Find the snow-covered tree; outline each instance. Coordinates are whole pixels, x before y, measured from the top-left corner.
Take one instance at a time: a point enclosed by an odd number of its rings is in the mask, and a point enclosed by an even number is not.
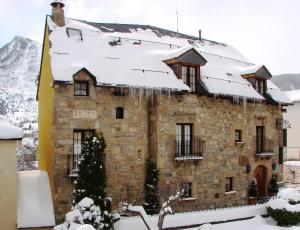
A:
[[[159,173],[154,162],[150,160],[149,159],[146,163],[146,178],[144,187],[145,191],[145,199],[144,208],[147,214],[151,214],[150,215],[158,213],[160,209],[159,204],[158,184],[158,175]]]
[[[74,192],[74,198],[73,205],[76,206],[83,198],[87,197],[93,200],[94,204],[100,208],[101,212],[103,227],[102,229],[111,229],[113,224],[111,213],[111,200],[107,196],[105,191],[106,185],[105,153],[104,152],[106,145],[105,140],[102,134],[99,136],[95,135],[87,137],[82,147],[81,155],[78,164],[79,169],[77,178],[74,182],[75,187]]]

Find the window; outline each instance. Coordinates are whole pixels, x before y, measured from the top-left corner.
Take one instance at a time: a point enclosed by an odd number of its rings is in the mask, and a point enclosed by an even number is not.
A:
[[[257,126],[256,129],[256,153],[259,154],[264,152],[264,126]]]
[[[228,192],[233,191],[233,177],[226,177],[226,184],[225,191]]]
[[[176,157],[188,156],[192,155],[192,124],[177,124],[176,127]]]
[[[77,96],[89,96],[89,86],[88,81],[75,81],[74,84],[74,95]]]
[[[185,84],[189,86],[192,92],[196,92],[196,67],[188,66],[182,66],[182,79]]]
[[[183,193],[182,198],[191,198],[192,196],[192,182],[187,182],[189,183],[184,183],[183,186]]]
[[[88,136],[93,135],[95,131],[93,130],[74,130],[73,135],[73,170],[71,170],[75,173],[77,173],[78,169],[78,161],[81,153],[82,147],[83,144],[87,137]]]
[[[260,80],[256,79],[256,88],[257,92],[261,94],[262,95],[264,95],[265,89],[265,81],[264,80]]]
[[[124,117],[124,111],[123,107],[117,107],[116,110],[116,119],[123,119]]]
[[[242,142],[242,130],[235,130],[235,142]]]
[[[83,40],[82,35],[82,34],[81,30],[76,29],[72,28],[67,28],[67,30],[66,31],[69,38],[79,41],[82,41]]]

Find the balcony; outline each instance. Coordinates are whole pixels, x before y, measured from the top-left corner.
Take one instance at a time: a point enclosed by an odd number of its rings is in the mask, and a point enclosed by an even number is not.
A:
[[[256,157],[265,158],[271,158],[274,153],[274,145],[272,140],[267,140],[264,138],[258,138],[257,136],[256,141]]]
[[[194,160],[203,160],[204,158],[203,159],[204,146],[205,142],[201,140],[175,140],[175,160],[179,161]]]

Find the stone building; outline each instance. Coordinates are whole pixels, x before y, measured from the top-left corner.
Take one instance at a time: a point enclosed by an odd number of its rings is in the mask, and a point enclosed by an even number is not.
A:
[[[277,175],[278,180],[282,180],[282,163],[279,150],[282,145],[282,128],[275,122],[282,117],[282,106],[290,103],[283,93],[270,81],[271,75],[265,66],[252,64],[232,46],[147,25],[136,25],[101,23],[96,23],[65,18],[63,12],[64,4],[60,1],[54,1],[51,5],[55,14],[46,18],[42,62],[39,78],[37,98],[39,102],[39,166],[41,170],[47,170],[50,178],[57,220],[71,207],[73,185],[72,180],[76,177],[77,161],[85,135],[92,132],[103,133],[107,143],[107,193],[112,197],[115,208],[122,199],[133,199],[137,193],[143,194],[145,177],[145,164],[148,159],[155,161],[160,172],[159,181],[160,188],[175,181],[183,183],[186,189],[185,198],[179,205],[181,210],[189,210],[245,204],[248,202],[248,185],[253,176],[257,178],[260,197],[267,196],[267,187],[272,174]]]

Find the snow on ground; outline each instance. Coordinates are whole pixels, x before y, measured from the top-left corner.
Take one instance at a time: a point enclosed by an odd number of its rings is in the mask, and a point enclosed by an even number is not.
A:
[[[225,223],[212,225],[212,230],[284,230],[288,229],[293,230],[300,230],[300,227],[294,227],[296,226],[290,227],[282,227],[276,226],[276,222],[271,218],[264,218],[260,216],[257,216],[253,218],[248,220],[238,221]],[[189,230],[199,230],[199,226],[198,228],[193,228]]]
[[[23,133],[22,129],[19,128],[4,121],[1,121],[0,119],[0,139],[20,139],[22,138],[24,133]]]
[[[47,172],[36,170],[34,171],[26,171],[18,172],[18,183],[17,206],[17,228],[43,227],[54,226],[55,224],[53,207],[52,202],[50,186]]]
[[[262,215],[266,214],[266,210],[265,205],[256,205],[252,206],[247,206],[235,208],[228,208],[213,210],[202,211],[181,213],[165,216],[164,228],[176,227],[184,225],[185,226],[191,225],[202,224],[212,222],[223,221],[242,218],[252,217],[258,215]],[[142,221],[141,217],[126,217],[128,218],[123,218],[115,224],[115,230],[125,230],[130,229],[141,230],[145,230],[147,229]],[[149,216],[149,220],[152,226],[156,226],[158,217],[157,215]]]

